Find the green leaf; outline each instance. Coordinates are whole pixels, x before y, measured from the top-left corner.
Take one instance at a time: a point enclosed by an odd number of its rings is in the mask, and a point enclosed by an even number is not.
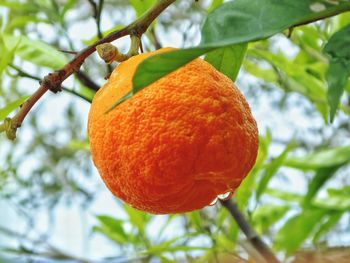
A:
[[[350,186],[346,186],[340,189],[332,188],[327,189],[328,194],[331,196],[336,196],[341,195],[346,196],[350,196]]]
[[[65,65],[68,61],[66,57],[60,52],[51,46],[42,42],[38,40],[33,40],[25,36],[18,36],[4,35],[4,41],[7,49],[11,49],[20,41],[16,50],[14,53],[24,60],[28,61],[40,66],[48,67],[54,69],[58,69]]]
[[[67,12],[76,4],[78,0],[67,0],[63,7],[62,11],[60,15],[62,20],[63,20],[64,17]]]
[[[299,203],[303,200],[304,196],[302,195],[290,192],[282,191],[277,189],[267,188],[265,192],[269,195],[278,199],[283,200],[289,202],[295,202]]]
[[[21,1],[9,1],[3,0],[0,2],[0,6],[3,6],[9,9],[18,11],[18,10],[29,13],[34,13],[32,12],[38,11],[38,9],[37,5],[33,5],[32,3],[28,3]]]
[[[220,48],[210,52],[205,56],[205,60],[211,64],[219,71],[227,76],[233,81],[235,81],[237,76],[243,60],[247,49],[247,43],[239,44]]]
[[[137,17],[139,17],[152,6],[153,6],[156,0],[131,0],[128,2],[130,2],[134,9],[136,13]]]
[[[124,221],[119,219],[114,218],[109,216],[100,215],[96,217],[100,223],[102,225],[98,226],[94,226],[93,228],[93,232],[98,232],[103,234],[110,239],[118,243],[130,243],[132,236],[126,233],[123,226]]]
[[[322,208],[333,210],[342,211],[348,211],[350,208],[350,200],[349,189],[346,187],[342,189],[332,189],[328,192],[328,196],[324,198],[317,199],[312,202],[312,205],[315,206]]]
[[[312,200],[317,193],[320,189],[336,172],[339,168],[339,166],[334,166],[336,167],[327,167],[318,169],[315,175],[310,182],[308,186],[308,190],[305,196],[304,200],[304,204],[305,206],[309,206],[310,205]]]
[[[290,150],[294,148],[294,143],[289,143],[283,151],[278,157],[271,161],[269,165],[266,167],[264,172],[262,175],[260,182],[259,182],[256,194],[256,200],[258,201],[272,178],[277,172],[283,163],[287,155],[290,151]]]
[[[244,0],[235,0],[222,5],[209,14],[204,23],[202,30],[202,43],[210,44],[219,43],[223,45],[253,41],[267,38],[288,28],[299,24],[303,24],[325,16],[334,14],[340,11],[344,12],[350,9],[350,3],[342,3],[335,5],[325,3],[321,12],[314,9],[315,0],[296,0],[292,1],[288,0],[252,0],[248,1]]]
[[[260,234],[264,234],[269,228],[272,225],[280,220],[286,213],[290,208],[290,206],[286,205],[262,205],[257,208],[254,212],[252,216],[252,222],[255,228]]]
[[[199,211],[193,211],[195,212],[186,213],[186,216],[190,223],[193,228],[198,232],[203,232],[203,227],[201,215]]]
[[[328,233],[339,221],[344,213],[344,211],[338,212],[337,210],[336,212],[332,212],[327,215],[327,218],[325,222],[320,225],[318,229],[313,238],[313,243],[316,245],[320,238],[324,235]]]
[[[8,104],[4,107],[0,109],[0,121],[3,121],[9,114],[20,106],[29,96],[24,96]]]
[[[212,0],[211,4],[208,8],[208,12],[211,12],[220,5],[223,4],[224,0]]]
[[[4,31],[8,33],[13,31],[14,30],[19,28],[23,28],[32,23],[49,23],[49,21],[45,19],[35,18],[37,17],[31,17],[27,15],[22,15],[24,16],[17,16],[12,19],[9,22],[4,30]]]
[[[270,144],[272,140],[271,134],[268,129],[265,137],[260,136],[259,143],[259,147],[257,159],[255,164],[253,168],[248,175],[247,175],[238,188],[235,193],[235,196],[238,206],[241,210],[245,209],[250,197],[251,197],[256,186],[256,177],[260,172],[262,168],[263,164],[266,159],[268,155],[268,149]]]
[[[215,48],[188,48],[190,49],[176,50],[162,53],[148,58],[141,62],[137,68],[135,74],[133,78],[133,93],[135,94],[142,89],[157,80],[189,62],[199,56],[214,49]]]
[[[254,49],[249,49],[248,56],[253,57],[258,59],[262,59],[270,63],[273,68],[278,69],[278,74],[279,78],[282,78],[282,86],[281,81],[277,81],[276,85],[277,84],[283,88],[287,89],[288,91],[292,91],[297,92],[302,94],[310,100],[316,107],[322,115],[326,122],[327,118],[328,111],[326,97],[326,89],[323,82],[309,72],[309,65],[304,62],[298,63],[294,60],[289,59],[285,57],[281,50],[276,54],[273,53],[267,50],[263,50],[256,48]]]
[[[73,140],[69,141],[67,146],[72,149],[77,151],[78,150],[90,151],[90,146],[88,141],[83,141],[75,139],[71,139]]]
[[[320,101],[324,100],[324,104],[326,101],[326,90],[323,83],[319,80],[307,72],[305,63],[296,65],[294,61],[287,58],[280,52],[276,54],[266,50],[250,49],[248,55],[259,59],[263,59],[269,63],[274,67],[284,72],[289,83],[288,88],[291,90],[302,94],[309,98],[312,101]]]
[[[320,18],[326,17],[336,13],[350,9],[350,3],[344,2],[335,5],[324,3],[324,11],[318,12],[313,9],[314,0],[282,0],[278,1],[274,0],[236,0],[221,5],[211,13],[207,17],[202,28],[202,40],[199,46],[195,48],[184,49],[165,53],[145,59],[138,67],[133,78],[133,88],[134,94],[155,81],[189,62],[193,59],[203,54],[218,48],[234,45],[267,38],[290,27]]]
[[[328,42],[325,46],[323,52],[327,55],[332,58],[345,58],[349,59],[350,57],[350,51],[349,47],[350,41],[350,24],[349,24],[331,36],[331,37]]]
[[[127,214],[129,218],[131,224],[138,229],[138,230],[142,236],[145,232],[145,229],[147,224],[150,219],[150,216],[146,213],[135,209],[125,204],[124,207],[125,211]]]
[[[265,81],[265,82],[276,83],[278,82],[278,77],[276,73],[277,72],[272,69],[268,69],[262,68],[257,65],[253,62],[247,59],[243,62],[243,67],[245,71],[254,76]]]
[[[331,123],[335,116],[340,100],[345,88],[348,78],[350,75],[350,24],[349,24],[333,35],[325,46],[323,51],[329,58],[329,67],[326,76],[328,84],[328,100],[330,107],[330,117]]]
[[[341,60],[337,60],[331,59],[328,70],[326,74],[326,77],[328,85],[328,102],[330,106],[330,121],[333,122],[335,115],[343,93],[350,74],[350,61]]]
[[[275,239],[275,247],[279,250],[284,250],[289,256],[298,249],[317,227],[318,223],[320,223],[322,218],[327,215],[328,211],[321,209],[308,209],[293,217],[289,219],[277,233]]]
[[[284,165],[288,167],[292,167],[298,169],[305,170],[316,169],[326,167],[331,167],[344,164],[350,161],[350,146],[344,146],[342,147],[332,148],[318,151],[299,157],[289,157],[284,161]]]
[[[2,57],[0,57],[0,79],[2,74],[2,73],[13,60],[17,47],[18,49],[19,41],[12,47],[13,48],[9,50],[5,47],[7,46],[2,46]]]
[[[178,241],[184,240],[183,241],[188,238],[195,236],[196,234],[187,233],[187,234],[180,236],[174,238],[166,241],[160,244],[154,245],[146,251],[143,253],[151,255],[154,254],[159,255],[163,254],[165,252],[173,252],[182,251],[186,252],[187,251],[200,250],[204,250],[208,249],[208,247],[188,246],[182,244]],[[180,244],[176,244],[176,243],[180,243]]]

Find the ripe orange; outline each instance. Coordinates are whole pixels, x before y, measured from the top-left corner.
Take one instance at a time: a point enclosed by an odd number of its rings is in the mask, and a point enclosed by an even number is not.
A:
[[[107,114],[109,108],[132,88],[132,78],[139,63],[148,57],[171,49],[167,48],[135,56],[124,62],[120,63],[111,75],[107,83],[98,91],[93,100],[89,115],[88,130],[93,161],[105,183],[112,193],[135,208],[155,214],[180,213],[202,208],[210,203],[220,194],[235,190],[253,166],[256,158],[258,146],[258,132],[256,124],[246,100],[230,79],[219,72],[208,63],[198,58],[145,88]]]

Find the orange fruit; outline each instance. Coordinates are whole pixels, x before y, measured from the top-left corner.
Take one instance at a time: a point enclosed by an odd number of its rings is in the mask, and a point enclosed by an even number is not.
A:
[[[258,147],[258,130],[248,104],[243,96],[231,80],[200,58],[196,59],[145,88],[108,113],[106,113],[115,102],[131,90],[133,75],[140,62],[149,57],[173,49],[165,48],[150,53],[137,55],[118,65],[111,75],[107,83],[96,93],[91,106],[88,123],[88,130],[93,161],[105,183],[112,193],[135,208],[155,214],[180,213],[202,208],[208,205],[219,195],[236,189],[255,163]]]

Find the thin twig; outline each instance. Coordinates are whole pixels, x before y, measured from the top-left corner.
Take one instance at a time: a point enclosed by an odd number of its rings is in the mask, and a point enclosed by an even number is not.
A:
[[[17,128],[21,126],[23,121],[28,113],[38,100],[49,90],[56,93],[62,90],[61,87],[62,82],[74,73],[79,72],[81,66],[84,62],[86,58],[96,51],[96,46],[104,43],[108,43],[127,35],[141,36],[155,19],[170,5],[177,0],[160,0],[142,16],[134,22],[120,30],[111,33],[105,37],[97,41],[93,44],[80,51],[73,59],[62,68],[54,72],[49,74],[43,78],[37,91],[22,104],[22,106],[15,116],[11,119],[11,123],[7,132],[8,138],[13,139],[16,137]]]
[[[63,53],[74,55],[75,55],[79,52],[67,50],[59,49],[58,51],[62,52]]]
[[[89,77],[84,73],[81,71],[80,71],[75,74],[78,80],[84,85],[90,89],[94,91],[95,91],[99,90],[100,86],[97,84]]]
[[[156,49],[158,49],[162,48],[162,46],[155,31],[155,29],[153,26],[150,30],[150,33],[153,41],[152,41]]]
[[[98,9],[97,13],[96,20],[98,35],[99,39],[102,39],[103,38],[103,34],[101,30],[101,16],[103,8],[104,2],[104,0],[99,0]]]
[[[227,201],[220,200],[220,203],[227,209],[234,219],[238,225],[239,227],[245,235],[247,239],[251,244],[261,255],[266,261],[268,263],[278,263],[280,262],[270,249],[258,235],[250,225],[247,221],[244,216],[239,210],[237,204],[230,199],[226,200]]]
[[[10,64],[9,66],[18,72],[18,76],[28,78],[34,80],[40,81],[41,79],[38,77],[26,72],[14,65]],[[81,98],[82,99],[90,103],[93,101],[90,98],[86,97],[79,93],[73,90],[62,86],[61,89],[64,91],[74,95]],[[98,87],[96,84],[95,85]],[[1,129],[0,131],[1,133]]]

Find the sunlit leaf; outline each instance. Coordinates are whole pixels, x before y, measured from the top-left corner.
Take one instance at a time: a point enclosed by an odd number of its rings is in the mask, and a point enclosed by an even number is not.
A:
[[[339,195],[330,195],[324,198],[319,198],[313,201],[312,204],[314,206],[331,210],[346,211],[350,210],[350,198],[349,196]]]
[[[6,48],[7,47],[3,45],[2,48],[2,54],[3,54],[0,58],[0,79],[3,72],[12,61],[14,57],[17,47],[18,49],[19,42],[19,40],[10,50]]]
[[[219,71],[227,76],[233,81],[235,81],[237,76],[243,60],[247,49],[247,43],[243,44],[239,44],[221,48],[215,50],[210,52],[205,56],[205,60],[211,64]]]
[[[68,147],[74,150],[82,150],[89,151],[90,149],[89,142],[87,141],[82,141],[74,139],[73,138],[70,142],[69,140]]]
[[[343,211],[339,212],[337,211],[333,211],[335,212],[330,212],[328,213],[326,221],[320,225],[315,234],[313,238],[313,243],[315,244],[326,234],[338,223],[344,213]]]
[[[143,253],[150,254],[154,254],[159,255],[157,254],[162,254],[165,252],[189,251],[198,250],[205,250],[209,248],[207,247],[193,246],[187,246],[183,244],[180,244],[184,242],[186,238],[190,238],[194,236],[194,234],[189,233],[185,234],[186,235],[176,237],[166,241],[160,244],[154,245],[150,248],[148,249]]]
[[[67,0],[63,7],[62,11],[60,15],[61,15],[61,19],[63,19],[65,15],[78,1],[79,0]]]
[[[10,113],[18,108],[29,96],[24,96],[8,104],[4,107],[0,109],[0,121],[4,120]]]
[[[259,147],[257,159],[255,164],[253,168],[250,172],[244,179],[238,188],[235,192],[235,198],[238,206],[241,210],[245,209],[245,208],[248,203],[249,199],[252,195],[253,191],[256,187],[256,177],[260,172],[265,161],[268,155],[268,149],[270,144],[272,140],[271,134],[268,129],[265,137],[260,136],[259,143]]]
[[[271,161],[262,174],[261,179],[258,184],[258,187],[256,193],[256,199],[259,200],[260,196],[261,196],[268,185],[269,182],[276,173],[283,163],[288,154],[290,150],[294,148],[294,144],[292,143],[286,146],[286,147],[280,155]]]
[[[341,147],[325,149],[321,150],[298,157],[289,157],[284,161],[284,165],[286,166],[304,170],[315,169],[326,167],[331,167],[344,164],[350,161],[350,146],[345,146]]]
[[[150,218],[150,216],[146,213],[135,209],[127,205],[124,205],[125,212],[126,212],[129,218],[131,224],[137,228],[141,234],[144,234],[146,225]]]
[[[136,13],[137,17],[139,17],[152,6],[153,6],[156,1],[157,0],[130,0],[130,2],[134,9]]]
[[[265,233],[269,228],[272,225],[280,220],[286,213],[290,208],[290,206],[286,205],[260,205],[254,212],[252,216],[252,222],[256,230],[261,234]]]
[[[327,167],[318,169],[316,173],[312,179],[309,183],[307,192],[305,196],[304,203],[304,205],[308,206],[311,202],[314,197],[320,189],[335,173],[338,170],[339,166],[335,166],[333,167]]]
[[[328,210],[318,209],[312,209],[303,211],[299,214],[289,219],[277,233],[275,239],[275,247],[278,249],[283,249],[289,256],[300,247],[316,228],[318,223],[320,223],[322,218],[327,215]]]
[[[201,232],[203,229],[202,219],[199,211],[196,211],[188,213],[187,212],[186,216],[188,219],[191,225],[196,231]]]
[[[7,49],[11,49],[20,41],[16,50],[15,54],[22,58],[22,59],[33,63],[37,65],[57,69],[65,65],[68,61],[64,54],[56,50],[56,49],[51,46],[41,41],[37,40],[33,40],[25,36],[18,36],[4,35],[4,41],[6,45]]]
[[[124,221],[108,216],[101,215],[96,217],[100,223],[100,226],[94,226],[93,229],[94,232],[99,232],[103,234],[110,239],[118,243],[127,243],[131,241],[132,237],[132,236],[126,233],[123,225]]]
[[[212,0],[212,1],[209,7],[208,8],[208,12],[211,12],[212,11],[220,5],[223,4],[224,0]]]
[[[290,192],[283,191],[276,189],[269,188],[264,191],[267,193],[267,194],[278,199],[283,200],[289,202],[296,202],[298,203],[302,202],[303,198],[303,195]]]

